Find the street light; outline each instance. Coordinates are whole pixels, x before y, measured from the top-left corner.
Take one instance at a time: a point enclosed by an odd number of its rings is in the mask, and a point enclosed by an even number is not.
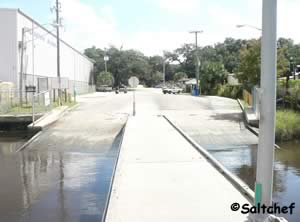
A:
[[[105,55],[104,57],[105,65],[105,72],[107,72],[107,61],[109,60],[109,56]]]
[[[252,25],[246,24],[239,24],[235,26],[238,28],[240,28],[247,27],[261,31],[262,31],[262,29]]]
[[[276,76],[277,72],[276,67],[277,41],[277,0],[263,0],[262,19],[262,29],[261,52],[261,106],[259,130],[259,140],[257,158],[257,169],[255,187],[255,201],[256,205],[259,203],[268,206],[272,206],[273,177],[274,159],[275,128],[276,95]]]
[[[198,34],[203,33],[203,31],[201,30],[198,31],[192,31],[188,32],[191,34],[195,34],[195,59],[196,75],[196,92],[197,90],[196,94],[198,95],[200,94],[199,85],[199,71],[200,61],[198,53],[198,38],[197,40]]]

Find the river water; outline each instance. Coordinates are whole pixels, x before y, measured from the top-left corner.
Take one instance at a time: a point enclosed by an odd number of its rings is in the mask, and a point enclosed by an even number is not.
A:
[[[296,208],[292,215],[280,215],[286,218],[290,222],[300,222],[300,142],[290,142],[278,144],[282,149],[276,149],[275,153],[274,174],[273,197],[273,201],[278,203],[282,206],[289,206],[291,202],[295,202]],[[241,179],[253,189],[254,189],[256,170],[257,145],[239,146],[213,147],[206,147],[213,156],[221,162],[224,166]]]
[[[50,159],[49,153],[32,154],[24,152],[20,155],[13,154],[31,136],[19,134],[20,135],[12,137],[10,136],[0,137],[0,159],[2,159],[0,172],[5,173],[11,172],[6,176],[17,174],[22,176],[21,181],[23,185],[18,188],[11,186],[15,193],[20,192],[24,194],[20,195],[10,195],[10,199],[4,203],[0,202],[1,208],[14,207],[18,210],[18,205],[23,204],[19,209],[23,209],[21,213],[27,217],[34,215],[42,216],[42,214],[37,213],[35,207],[29,207],[29,204],[36,201],[38,193],[43,193],[43,191],[35,192],[36,182],[42,183],[44,188],[51,182],[48,178],[56,177],[60,176],[61,170],[53,171],[46,169],[49,167],[64,165],[65,172],[63,173],[64,177],[75,177],[67,174],[66,167],[71,162],[70,157],[61,159],[52,154]],[[293,215],[282,215],[291,222],[300,222],[300,143],[296,142],[278,144],[282,149],[276,149],[275,156],[274,185],[274,193],[273,200],[281,205],[288,205],[292,202],[296,202],[296,209]],[[256,145],[247,145],[243,146],[234,146],[204,147],[229,170],[239,177],[253,189],[255,181],[256,157],[257,149]],[[97,219],[101,218],[106,201],[106,196],[109,189],[109,182],[112,174],[118,151],[114,145],[107,153],[98,158],[93,153],[97,168],[100,173],[94,172],[98,179],[95,184],[100,188],[95,187],[91,189],[98,189],[98,200],[92,200],[98,202],[97,207],[101,212],[97,213]],[[67,192],[62,195],[57,196],[63,197],[69,204],[76,204],[71,202]],[[55,219],[59,219],[66,218],[76,212],[66,212],[70,215],[66,216],[63,211],[60,218],[56,216]],[[21,172],[25,170],[33,172],[33,178],[30,178],[30,172]],[[15,215],[15,221],[23,217],[19,215]],[[6,191],[2,190],[1,196],[4,197]],[[65,186],[69,182],[65,178]],[[13,166],[9,169],[8,163]],[[74,180],[70,185],[74,186]],[[46,204],[51,195],[45,201]],[[81,215],[81,221],[86,221],[84,220]],[[58,211],[54,209],[53,213]],[[2,215],[7,212],[1,212]],[[13,203],[13,201],[21,203]],[[37,221],[32,217],[33,221]]]
[[[16,136],[2,135],[0,137],[0,222],[4,221],[17,222],[22,221],[26,222],[75,221],[87,222],[101,221],[105,208],[110,187],[111,180],[119,151],[119,146],[121,139],[120,133],[108,147],[104,147],[97,152],[57,152],[44,150],[39,151],[27,149],[21,152],[14,152],[31,137],[29,135],[15,134]]]

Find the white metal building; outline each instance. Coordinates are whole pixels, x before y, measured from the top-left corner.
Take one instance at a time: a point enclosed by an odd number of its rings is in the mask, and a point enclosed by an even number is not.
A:
[[[0,81],[13,82],[15,89],[20,89],[20,85],[23,85],[23,91],[26,85],[36,85],[38,92],[58,88],[57,69],[56,39],[55,28],[49,24],[47,25],[41,25],[25,14],[18,9],[0,9]],[[94,65],[92,61],[80,52],[62,40],[61,41],[61,87],[69,89],[71,93],[75,87],[77,93],[82,93],[87,92],[90,87],[93,83],[92,71]],[[23,84],[20,84],[21,55],[22,31],[25,27],[24,44],[23,75]]]

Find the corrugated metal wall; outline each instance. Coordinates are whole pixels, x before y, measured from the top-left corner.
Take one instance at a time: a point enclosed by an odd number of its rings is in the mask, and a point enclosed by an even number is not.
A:
[[[0,81],[13,82],[16,87],[18,80],[17,69],[18,71],[17,62],[18,58],[17,57],[18,46],[17,37],[17,27],[16,29],[17,21],[17,10],[9,9],[0,9],[0,28],[1,32],[0,37]]]
[[[45,30],[23,13],[19,12],[18,15],[18,31],[17,35],[19,41],[21,41],[22,35],[22,27],[25,27],[29,29],[34,29],[34,32],[26,32],[26,45],[27,47],[25,53],[25,73],[30,75],[34,75],[51,77],[57,77],[56,60],[56,37],[49,33]],[[89,83],[91,72],[93,68],[93,63],[88,59],[77,51],[61,40],[61,76],[72,80]],[[54,32],[55,28],[50,25],[46,26],[48,30]]]

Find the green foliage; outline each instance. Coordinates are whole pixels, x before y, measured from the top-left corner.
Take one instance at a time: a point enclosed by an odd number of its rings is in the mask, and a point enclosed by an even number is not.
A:
[[[288,110],[278,110],[276,114],[276,140],[279,141],[285,141],[295,139],[299,139],[300,137],[300,114],[294,111]]]
[[[100,72],[97,76],[97,85],[105,85],[112,86],[114,83],[114,79],[113,75],[109,72],[102,71],[104,72]]]
[[[277,52],[277,76],[280,77],[285,77],[287,74],[290,75],[289,71],[290,67],[290,63],[288,59],[287,58],[287,54],[288,48],[286,47],[281,47],[283,48],[279,48]]]
[[[171,52],[164,52],[164,58],[161,56],[153,56],[149,57],[145,56],[140,52],[135,50],[123,50],[112,47],[106,50],[99,49],[94,46],[85,50],[87,56],[95,61],[96,67],[95,73],[99,73],[104,70],[104,55],[108,55],[110,59],[107,63],[108,71],[111,72],[115,80],[115,85],[126,84],[129,77],[134,75],[138,77],[141,83],[149,86],[153,86],[158,83],[160,78],[157,72],[162,72],[163,68],[163,61],[165,58],[165,65],[166,81],[173,81],[179,79],[175,74],[181,72],[185,73],[190,78],[195,78],[195,61],[196,53],[194,44],[185,44]],[[227,73],[235,73],[242,85],[248,89],[255,85],[259,85],[260,81],[260,67],[261,63],[260,52],[260,39],[245,40],[228,38],[224,42],[209,46],[199,47],[197,55],[201,62],[200,73],[202,88],[207,95],[216,92],[217,85],[223,83],[226,79]],[[290,65],[289,59],[293,56],[293,66],[300,64],[300,44],[296,44],[290,39],[280,38],[278,41],[278,76],[285,76],[288,74]]]
[[[239,53],[242,48],[246,43],[246,40],[236,39],[238,40],[231,38],[226,38],[224,42],[216,44],[215,48],[218,54],[219,55],[220,55],[225,68],[229,73],[233,73],[238,67],[240,63]]]
[[[260,66],[261,62],[260,51],[260,41],[258,40],[250,40],[240,51],[240,64],[238,68],[238,72],[236,74],[237,79],[238,78],[239,82],[243,84],[245,88],[250,88],[260,83]]]
[[[149,76],[148,74],[147,80],[146,78],[146,82],[145,80],[147,86],[154,86],[162,82],[163,80],[163,73],[162,73],[158,71],[153,71],[155,72],[151,72]]]
[[[174,79],[175,83],[176,82],[180,80],[181,79],[187,78],[188,77],[186,73],[182,72],[177,72],[176,74],[175,72]]]
[[[207,95],[215,93],[215,89],[218,85],[223,83],[224,82],[226,78],[227,72],[225,69],[223,64],[219,62],[204,62],[202,66],[201,65],[200,76],[201,90],[203,94],[207,94]]]
[[[241,85],[233,85],[225,84],[223,85],[218,85],[217,90],[217,95],[219,96],[231,98],[235,99],[242,98],[243,88]]]

